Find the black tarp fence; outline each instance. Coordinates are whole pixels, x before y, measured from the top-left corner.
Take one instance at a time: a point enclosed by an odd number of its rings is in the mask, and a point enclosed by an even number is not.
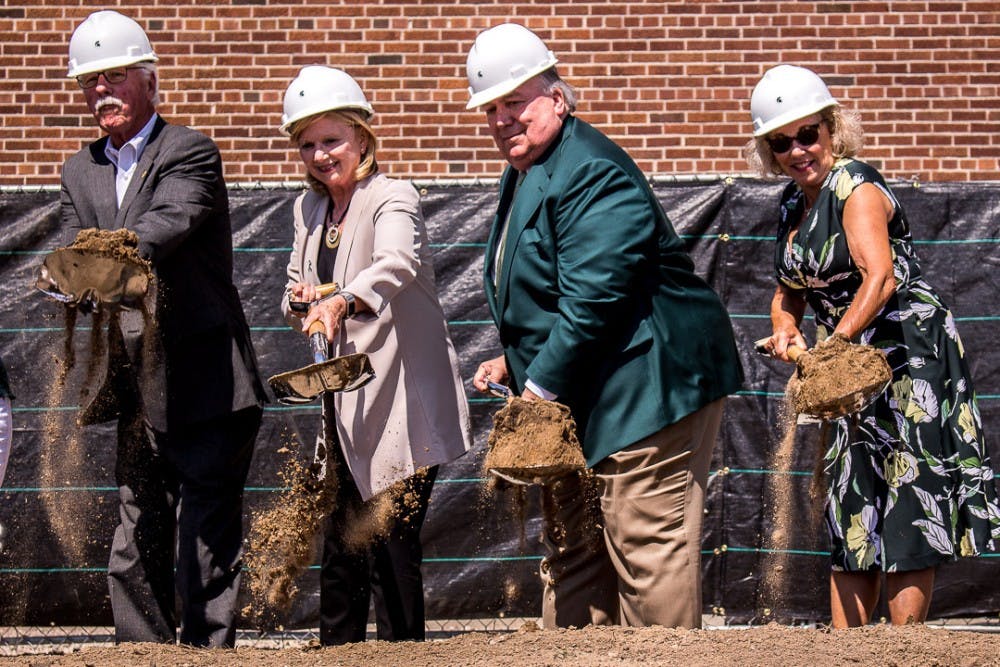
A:
[[[60,244],[57,192],[0,192],[0,348],[16,393],[14,446],[4,488],[0,489],[0,521],[8,531],[0,557],[0,625],[107,625],[111,622],[104,571],[116,519],[113,426],[76,429],[73,424],[88,371],[91,320],[81,317],[71,344],[78,362],[61,384],[57,373],[67,352],[63,308],[33,290],[34,277],[45,253]],[[699,271],[718,291],[731,314],[747,376],[743,391],[729,399],[710,477],[703,544],[704,608],[734,623],[823,621],[828,618],[828,546],[822,529],[813,528],[808,491],[818,440],[817,426],[800,425],[794,471],[794,527],[788,549],[780,555],[766,552],[762,538],[771,526],[767,482],[775,475],[767,463],[779,440],[779,406],[791,368],[753,353],[752,341],[768,334],[775,213],[782,184],[748,178],[654,180],[654,189],[677,230],[686,241]],[[443,619],[539,615],[539,517],[534,490],[528,492],[523,520],[514,503],[496,502],[484,493],[480,470],[491,415],[501,404],[474,391],[468,381],[478,362],[499,352],[481,289],[482,254],[497,195],[493,184],[418,184],[435,259],[438,288],[461,363],[473,419],[476,447],[468,456],[442,468],[423,533],[428,618]],[[1000,437],[1000,355],[997,350],[1000,225],[1000,183],[896,183],[891,184],[908,213],[926,274],[951,305],[969,355],[994,462]],[[297,187],[231,188],[237,279],[263,372],[268,375],[300,367],[310,361],[305,339],[285,327],[278,308],[291,241],[291,210]],[[247,489],[247,510],[259,509],[277,497],[283,446],[306,456],[319,424],[319,406],[285,407],[272,402],[266,410]],[[941,566],[930,613],[933,618],[990,616],[1000,610],[1000,559],[988,554]],[[312,568],[300,580],[301,591],[286,627],[316,627],[318,572]],[[759,583],[764,566],[778,556],[784,559],[787,584],[782,600],[767,617]]]

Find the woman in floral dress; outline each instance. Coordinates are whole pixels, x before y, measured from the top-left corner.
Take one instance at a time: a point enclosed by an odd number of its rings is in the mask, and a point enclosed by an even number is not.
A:
[[[833,627],[864,625],[873,617],[884,572],[891,620],[895,624],[925,621],[938,563],[995,549],[1000,533],[1000,512],[967,360],[951,312],[921,274],[904,211],[876,169],[854,158],[863,143],[858,117],[840,106],[815,72],[783,64],[766,72],[750,98],[755,137],[747,144],[747,160],[763,175],[786,175],[792,179],[781,198],[775,262],[778,283],[771,307],[773,333],[766,345],[774,357],[789,362],[788,347],[808,348],[799,327],[807,306],[815,312],[818,343],[836,335],[883,350],[893,371],[892,383],[875,402],[855,417],[836,420],[825,461],[828,490],[826,520],[832,543],[831,604]]]

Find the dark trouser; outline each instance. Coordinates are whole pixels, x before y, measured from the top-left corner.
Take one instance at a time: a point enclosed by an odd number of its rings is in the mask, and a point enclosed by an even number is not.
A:
[[[242,538],[243,490],[262,413],[256,406],[219,418],[158,433],[143,425],[141,417],[119,419],[116,478],[120,491],[120,523],[113,538],[108,575],[117,642],[150,642],[173,643],[176,639],[175,590],[181,599],[180,642],[197,646],[232,647],[235,640],[235,607],[242,563]]]
[[[421,571],[422,555],[420,532],[437,472],[437,465],[409,478],[406,483],[417,503],[396,500],[394,517],[389,534],[383,538],[377,538],[368,549],[352,551],[343,544],[342,535],[348,517],[362,505],[361,497],[336,444],[329,448],[333,466],[328,468],[328,474],[338,474],[337,505],[325,523],[320,586],[320,639],[323,646],[365,641],[370,602],[373,596],[378,640],[390,641],[411,640],[422,641],[425,635],[424,603]]]

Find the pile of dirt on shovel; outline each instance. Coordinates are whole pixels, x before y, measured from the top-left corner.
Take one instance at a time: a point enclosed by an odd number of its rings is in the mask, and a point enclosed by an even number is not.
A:
[[[819,415],[849,414],[858,408],[863,395],[878,391],[892,378],[892,372],[883,353],[874,346],[854,344],[842,336],[833,336],[799,358],[797,380],[789,388],[794,392],[793,407],[796,413]]]
[[[511,471],[545,468],[572,470],[583,470],[586,464],[576,432],[576,426],[568,407],[557,402],[540,400],[530,401],[514,396],[493,417],[493,426],[488,439],[488,451],[484,463],[485,470],[495,469]]]
[[[107,230],[88,228],[80,231],[70,247],[72,249],[112,258],[119,261],[144,266],[148,271],[150,264],[138,254],[139,239],[135,232],[127,229]]]

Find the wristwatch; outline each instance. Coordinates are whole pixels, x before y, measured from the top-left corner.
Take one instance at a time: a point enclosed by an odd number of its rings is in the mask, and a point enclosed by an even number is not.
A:
[[[341,291],[339,294],[346,302],[347,309],[345,318],[349,318],[354,316],[356,312],[356,297],[352,293]]]

